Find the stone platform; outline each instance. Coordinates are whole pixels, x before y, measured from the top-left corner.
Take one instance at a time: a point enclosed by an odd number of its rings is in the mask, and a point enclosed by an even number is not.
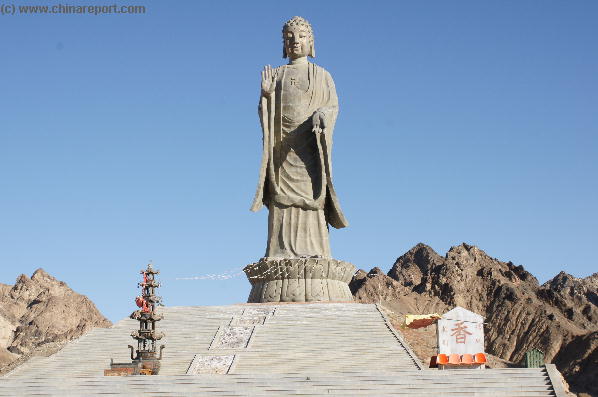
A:
[[[357,269],[353,264],[335,259],[321,258],[305,258],[285,259],[263,258],[257,262],[246,266],[244,270],[252,286],[247,303],[276,302],[313,302],[317,301],[348,302],[354,301],[348,285]]]
[[[86,335],[69,343],[59,352],[49,357],[35,357],[0,379],[0,396],[174,396],[316,396],[333,395],[344,396],[367,395],[371,396],[526,397],[565,396],[554,367],[443,371],[428,369],[415,357],[398,332],[394,331],[377,305],[350,303],[246,304],[210,307],[166,307],[162,309],[164,319],[161,325],[166,334],[164,355],[160,374],[155,376],[107,377],[102,375],[111,358],[121,362],[128,359],[131,330],[137,326],[136,321],[127,318],[106,329],[96,328]]]

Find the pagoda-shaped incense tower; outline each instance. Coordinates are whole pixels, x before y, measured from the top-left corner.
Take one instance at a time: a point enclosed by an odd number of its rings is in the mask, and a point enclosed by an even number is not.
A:
[[[141,270],[143,280],[137,284],[141,289],[141,295],[136,297],[135,301],[139,309],[130,314],[130,318],[139,321],[139,329],[132,332],[131,336],[138,342],[136,351],[132,345],[128,346],[131,351],[131,363],[117,363],[111,362],[111,369],[105,371],[105,375],[154,375],[158,374],[162,357],[162,351],[165,346],[161,344],[159,355],[157,353],[156,342],[164,337],[164,333],[156,330],[156,323],[164,317],[156,312],[156,306],[161,304],[161,297],[156,295],[155,290],[160,287],[160,283],[156,281],[155,276],[159,274],[159,270],[153,268],[151,264],[148,264],[146,269]]]
[[[155,280],[155,275],[159,274],[159,270],[153,269],[152,265],[148,264],[146,269],[141,271],[144,280],[137,285],[142,289],[142,294],[135,299],[137,305],[140,309],[133,312],[129,317],[139,321],[139,330],[132,331],[131,336],[139,342],[135,355],[132,346],[129,346],[132,360],[142,362],[142,367],[153,370],[155,375],[159,369],[159,361],[162,357],[162,350],[165,346],[161,344],[159,357],[156,356],[156,341],[162,339],[164,335],[162,332],[156,331],[156,322],[160,321],[164,316],[155,312],[156,306],[161,304],[161,297],[155,294],[155,289],[159,287],[160,283]]]

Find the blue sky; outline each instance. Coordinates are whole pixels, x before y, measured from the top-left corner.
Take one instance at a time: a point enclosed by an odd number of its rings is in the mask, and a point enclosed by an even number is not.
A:
[[[92,299],[113,322],[133,311],[138,272],[150,259],[161,270],[162,294],[167,305],[211,305],[244,302],[251,288],[243,275],[224,280],[181,280],[177,278],[238,271],[264,254],[268,211],[248,212],[256,184],[261,151],[261,133],[257,116],[260,71],[264,64],[282,65],[280,27],[293,15],[305,16],[314,26],[318,62],[334,77],[340,102],[333,155],[335,186],[351,227],[330,232],[333,255],[367,270],[376,265],[388,271],[394,260],[418,242],[425,242],[441,254],[463,241],[478,246],[494,257],[523,266],[543,282],[562,270],[581,278],[598,271],[595,250],[598,240],[598,40],[598,3],[593,1],[259,2],[127,2],[118,5],[146,4],[145,15],[0,15],[0,76],[0,282],[11,284],[21,272],[30,275],[39,266]]]

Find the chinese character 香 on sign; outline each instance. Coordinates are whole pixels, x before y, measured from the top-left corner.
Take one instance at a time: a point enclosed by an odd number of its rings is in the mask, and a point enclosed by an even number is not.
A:
[[[450,335],[455,337],[455,339],[456,343],[465,344],[467,335],[471,335],[473,334],[467,331],[467,327],[464,323],[464,321],[462,321],[460,322],[455,323],[455,327],[450,330],[454,332]]]

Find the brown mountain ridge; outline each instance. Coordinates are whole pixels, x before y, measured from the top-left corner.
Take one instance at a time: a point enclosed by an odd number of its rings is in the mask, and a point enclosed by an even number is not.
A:
[[[100,313],[92,301],[85,296],[75,292],[65,283],[56,279],[40,268],[34,272],[31,278],[23,274],[18,277],[14,285],[0,284],[0,373],[5,372],[24,361],[33,355],[49,355],[60,349],[67,341],[77,338],[95,327],[110,327],[112,323]]]
[[[535,347],[545,352],[546,362],[554,362],[570,384],[572,391],[598,396],[598,272],[581,280],[563,272],[541,285],[535,277],[522,267],[490,257],[477,247],[463,243],[450,249],[445,256],[440,256],[430,246],[420,243],[398,258],[386,275],[377,266],[368,273],[362,270],[357,272],[350,285],[356,301],[367,303],[378,302],[389,311],[397,327],[401,327],[405,314],[443,313],[458,305],[485,317],[485,344],[487,353],[498,357],[496,365],[516,365],[522,361],[525,353]],[[436,350],[436,333],[432,326],[420,330],[400,329],[421,359],[426,363]]]

